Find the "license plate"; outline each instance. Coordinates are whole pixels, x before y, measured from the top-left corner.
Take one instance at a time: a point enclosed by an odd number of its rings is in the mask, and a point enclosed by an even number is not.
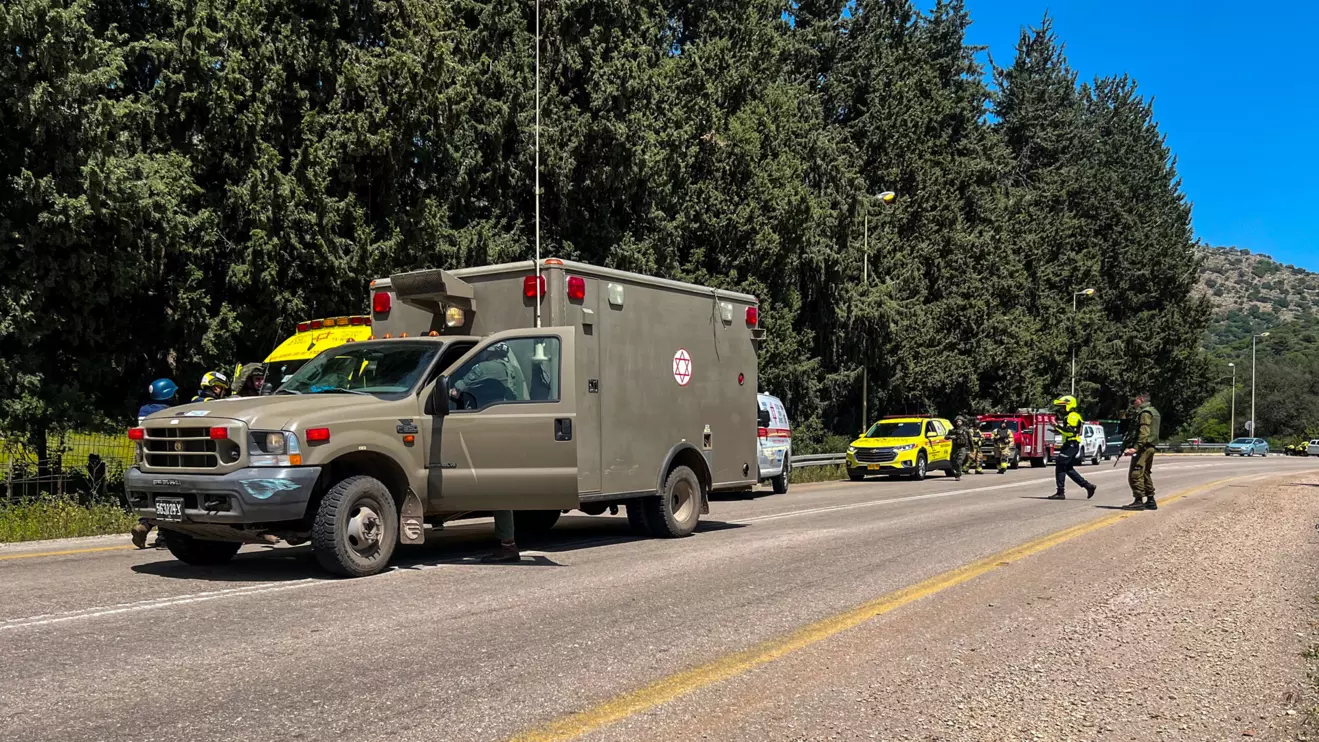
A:
[[[867,469],[874,471],[882,469],[881,465],[877,464],[870,464]]]
[[[163,520],[181,521],[183,518],[183,508],[184,502],[182,498],[157,497],[155,501],[156,518]]]

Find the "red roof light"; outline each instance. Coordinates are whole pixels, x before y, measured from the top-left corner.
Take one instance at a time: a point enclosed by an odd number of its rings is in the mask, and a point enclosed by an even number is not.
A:
[[[372,308],[374,313],[379,314],[384,314],[390,312],[392,307],[392,296],[387,292],[381,291],[373,294],[372,301]]]
[[[314,320],[310,322],[310,329],[316,330],[317,329],[322,329],[324,323],[320,320]]]
[[[310,327],[310,323],[305,321],[297,324],[297,332],[306,332]]]

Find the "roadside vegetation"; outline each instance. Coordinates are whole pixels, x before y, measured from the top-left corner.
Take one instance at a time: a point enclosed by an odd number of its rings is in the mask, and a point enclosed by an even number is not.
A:
[[[0,543],[4,543],[122,533],[127,533],[136,520],[116,504],[106,503],[81,504],[72,497],[46,497],[0,503]]]

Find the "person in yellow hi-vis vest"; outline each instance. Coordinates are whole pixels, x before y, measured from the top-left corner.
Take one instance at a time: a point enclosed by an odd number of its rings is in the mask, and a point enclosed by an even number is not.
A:
[[[1077,410],[1077,401],[1074,396],[1066,395],[1052,401],[1058,409],[1058,420],[1055,424],[1061,435],[1063,444],[1055,458],[1055,466],[1056,492],[1047,499],[1065,500],[1065,478],[1069,477],[1076,483],[1086,490],[1088,499],[1094,496],[1096,488],[1075,470],[1076,463],[1082,455],[1081,446],[1081,438],[1084,420]]]

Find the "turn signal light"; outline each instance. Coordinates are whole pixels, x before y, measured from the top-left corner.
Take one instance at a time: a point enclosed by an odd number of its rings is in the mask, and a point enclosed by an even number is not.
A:
[[[310,428],[306,429],[305,434],[306,439],[309,443],[314,442],[326,442],[330,440],[330,433],[329,428],[321,427],[319,428]]]
[[[390,312],[392,305],[392,296],[387,292],[381,291],[373,294],[372,303],[373,312],[377,314],[382,314]]]
[[[229,437],[227,427],[212,427],[209,431],[209,437],[213,440],[227,440]]]
[[[138,427],[128,429],[128,437],[130,440],[139,441],[144,439],[145,435],[145,429]]]
[[[749,306],[746,310],[746,324],[750,327],[756,327],[758,324],[758,306]]]
[[[538,298],[544,295],[546,285],[544,276],[538,276],[533,275],[529,276],[525,276],[523,289],[525,297],[532,298]]]
[[[586,291],[585,281],[583,277],[577,276],[569,276],[567,279],[567,293],[570,300],[580,301],[584,299]]]

